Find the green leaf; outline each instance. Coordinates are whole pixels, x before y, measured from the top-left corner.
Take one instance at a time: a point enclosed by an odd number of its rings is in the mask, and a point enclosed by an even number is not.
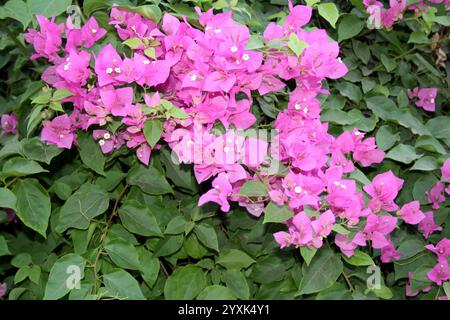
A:
[[[128,200],[119,208],[119,216],[121,220],[124,227],[129,231],[136,234],[144,236],[149,237],[153,236],[162,237],[162,233],[160,228],[154,215],[147,206],[145,206],[134,200]]]
[[[105,174],[104,172],[105,158],[101,150],[99,145],[95,142],[92,136],[88,133],[84,133],[80,132],[78,135],[79,151],[82,162],[89,168],[95,172],[101,175]]]
[[[300,252],[307,265],[309,266],[311,262],[317,251],[317,249],[315,248],[310,248],[303,246],[305,247],[300,247]]]
[[[330,23],[330,25],[334,28],[339,16],[339,12],[338,9],[334,3],[322,3],[317,6],[318,7],[318,11],[320,15],[321,16]]]
[[[378,148],[385,151],[391,148],[396,142],[400,141],[400,136],[397,130],[396,130],[392,127],[388,125],[383,125],[383,126],[379,128],[376,134],[376,141]]]
[[[73,96],[73,94],[70,90],[64,89],[58,89],[53,93],[52,98],[52,100],[59,101],[69,97]]]
[[[392,298],[393,296],[393,294],[391,290],[387,287],[383,285],[382,285],[378,288],[368,289],[371,291],[378,297],[382,299],[388,300]]]
[[[161,18],[162,14],[162,13],[158,6],[156,5],[146,5],[134,7],[125,5],[117,7],[120,9],[123,9],[129,11],[140,14],[141,16],[152,20],[157,23],[158,23]]]
[[[19,180],[14,186],[13,191],[17,198],[17,215],[24,224],[30,228],[36,231],[45,238],[51,209],[50,198],[46,190],[41,186],[37,180],[33,179],[27,179],[23,180]]]
[[[70,253],[59,258],[55,263],[51,269],[45,291],[44,300],[56,300],[62,298],[72,290],[76,290],[80,280],[84,278],[84,271],[86,263],[85,259],[78,255]]]
[[[62,233],[68,228],[87,229],[90,223],[91,219],[103,213],[108,209],[109,203],[109,198],[106,192],[99,187],[90,183],[85,183],[72,195],[69,198],[62,207],[60,213],[59,221],[55,231]]]
[[[141,273],[143,278],[145,282],[150,288],[153,287],[158,278],[159,273],[160,269],[160,262],[158,258],[153,257],[150,252],[140,247],[139,256],[139,260],[141,267]]]
[[[336,88],[339,90],[340,94],[348,98],[353,101],[357,102],[361,101],[362,97],[362,93],[359,87],[349,82],[344,81],[340,81],[335,83]]]
[[[448,125],[450,122],[450,117],[448,116],[438,116],[431,119],[426,123],[426,127],[433,136],[438,139],[450,139],[450,126]]]
[[[103,275],[103,280],[107,291],[109,296],[114,297],[119,299],[140,300],[145,300],[145,298],[138,283],[129,273],[124,270],[119,270]]]
[[[168,114],[170,116],[180,119],[187,119],[189,116],[186,112],[173,104],[169,101],[164,99],[161,99],[161,104],[164,108]]]
[[[413,31],[410,35],[408,42],[408,43],[425,44],[431,41],[428,38],[422,31],[418,30],[419,31]]]
[[[48,171],[42,168],[37,162],[18,157],[15,157],[8,160],[4,163],[0,176],[3,180],[7,177],[13,176],[20,177]]]
[[[320,0],[307,0],[305,1],[307,6],[312,7],[316,4],[320,2]]]
[[[450,298],[450,282],[446,282],[444,283],[443,284],[443,288],[446,295],[449,300]]]
[[[427,287],[431,286],[432,284],[431,280],[429,279],[427,275],[430,270],[433,266],[426,265],[422,265],[415,270],[413,270],[413,275],[410,282],[410,290],[411,292],[415,292],[420,291]]]
[[[67,8],[72,4],[72,0],[48,0],[44,1],[40,0],[28,0],[28,5],[32,14],[37,15],[43,15],[49,18],[58,16],[62,13],[66,12]]]
[[[13,192],[6,188],[0,188],[0,208],[7,208],[12,209],[17,212],[17,208],[16,206],[17,202],[17,198]]]
[[[123,43],[132,49],[137,49],[139,47],[144,45],[143,41],[141,39],[137,38],[128,38],[128,39],[123,42]]]
[[[216,251],[217,252],[219,252],[219,247],[218,243],[217,234],[213,226],[211,226],[207,224],[200,224],[195,226],[194,231],[197,237],[203,245]]]
[[[217,259],[216,263],[221,265],[228,269],[238,269],[247,268],[255,262],[257,262],[244,252],[240,250],[234,249],[230,249],[221,253]]]
[[[175,216],[172,220],[171,219],[167,225],[166,229],[164,232],[165,234],[169,234],[173,235],[176,234],[180,234],[184,233],[187,221],[186,220],[183,216]]]
[[[335,224],[334,226],[333,224],[332,230],[339,234],[346,235],[350,234],[350,231],[346,229],[343,225],[339,224]],[[370,181],[369,182],[370,184]]]
[[[303,276],[300,285],[299,293],[300,295],[313,293],[321,291],[330,287],[334,284],[343,271],[343,265],[338,255],[337,255],[330,249],[326,247],[322,247],[316,254],[315,258],[309,266],[303,268]]]
[[[422,155],[416,153],[416,152],[413,146],[403,144],[399,144],[393,148],[386,154],[385,158],[391,159],[402,163],[408,164],[420,158]]]
[[[171,236],[167,236],[163,239],[159,241],[154,251],[154,256],[157,257],[163,256],[168,256],[176,252],[182,247],[184,240],[184,236],[182,235],[175,235]]]
[[[21,0],[9,0],[6,4],[0,7],[0,19],[4,19],[8,17],[16,20],[22,23],[24,31],[28,27],[33,17],[31,13],[28,4]]]
[[[141,266],[139,261],[139,257],[136,248],[132,244],[125,240],[119,238],[108,242],[105,246],[105,249],[111,259],[117,266],[125,269],[140,270]]]
[[[232,290],[226,287],[219,285],[213,285],[207,287],[203,289],[201,293],[198,295],[197,300],[236,300],[236,296]]]
[[[264,45],[264,44],[262,36],[258,34],[253,34],[255,35],[251,35],[246,45],[245,49],[248,50],[252,50],[259,49],[265,46]]]
[[[264,183],[258,180],[258,181],[254,180],[250,180],[245,182],[242,186],[239,191],[239,195],[241,196],[252,197],[267,196],[267,189]]]
[[[240,299],[248,300],[250,296],[250,291],[246,277],[244,275],[241,271],[233,269],[223,271],[222,276],[222,282],[224,282],[228,288],[232,290]]]
[[[430,156],[424,156],[416,161],[410,170],[413,171],[413,170],[422,171],[431,171],[439,169],[440,167],[435,158]]]
[[[0,235],[0,257],[3,256],[7,255],[11,255],[11,251],[10,253],[7,242],[4,236]]]
[[[357,41],[353,40],[352,42],[353,50],[357,57],[365,64],[366,64],[369,62],[371,55],[369,46],[367,44],[360,41]]]
[[[202,269],[196,266],[188,265],[189,266],[180,267],[176,269],[167,279],[164,287],[164,293],[165,299],[170,300],[191,300],[195,298],[207,285],[207,281],[206,276]]]
[[[29,265],[32,263],[32,259],[30,254],[26,252],[22,252],[13,257],[10,264],[17,268],[21,268],[21,267]]]
[[[46,164],[50,164],[51,160],[55,157],[59,155],[63,150],[54,145],[50,145],[45,143],[38,137],[34,137],[30,139],[24,139],[21,141],[23,153],[28,159],[46,163]]]
[[[288,46],[297,57],[299,57],[303,51],[305,49],[308,47],[307,43],[299,39],[296,33],[294,32],[290,34],[288,42]]]
[[[151,148],[154,148],[158,141],[160,140],[163,129],[162,123],[161,121],[156,119],[157,120],[149,120],[144,124],[144,128],[143,132],[146,139]]]
[[[192,173],[192,166],[187,164],[178,164],[178,159],[172,159],[172,156],[176,157],[176,155],[171,153],[167,148],[163,148],[160,150],[161,160],[164,165],[166,169],[166,174],[169,179],[177,186],[187,190],[192,193],[196,193],[198,189],[198,186],[194,176]]]
[[[418,137],[415,144],[415,148],[417,149],[421,149],[429,152],[438,153],[444,155],[448,152],[446,150],[438,140],[431,136],[427,136],[423,135],[423,136]]]
[[[171,187],[162,173],[156,169],[152,167],[146,167],[139,165],[131,170],[128,175],[127,180],[128,184],[135,185],[139,187],[146,193],[153,195],[159,195],[173,192]]]
[[[366,253],[359,250],[356,250],[353,256],[349,258],[342,254],[342,258],[348,263],[355,266],[366,266],[375,265],[375,264],[371,257],[367,254]]]
[[[339,24],[338,27],[338,41],[340,42],[344,40],[352,38],[359,34],[363,28],[365,24],[365,22],[356,16],[352,14],[347,14],[341,19]]]
[[[380,118],[384,120],[389,120],[392,115],[397,109],[395,103],[391,100],[383,96],[375,96],[366,99],[367,107],[375,114]]]
[[[450,16],[437,16],[436,18],[435,16],[434,22],[435,22],[442,25],[447,27],[450,26]]]
[[[144,50],[144,54],[148,57],[152,59],[156,60],[156,51],[154,47],[149,47]]]
[[[404,109],[399,110],[398,108],[390,117],[389,120],[391,120],[411,130],[414,134],[419,135],[430,135],[430,134],[427,128],[423,124],[419,118],[413,115],[408,111]]]
[[[426,195],[426,194],[438,181],[434,174],[433,173],[429,173],[429,174],[419,177],[414,184],[413,191],[413,196],[414,200],[419,200],[422,205],[430,203],[429,202]]]
[[[271,202],[265,207],[264,218],[263,223],[279,223],[284,222],[293,216],[293,211],[288,208],[287,206],[280,206],[273,202]]]
[[[397,65],[396,61],[393,59],[384,54],[381,54],[381,61],[387,72],[392,72],[395,68],[396,70]]]

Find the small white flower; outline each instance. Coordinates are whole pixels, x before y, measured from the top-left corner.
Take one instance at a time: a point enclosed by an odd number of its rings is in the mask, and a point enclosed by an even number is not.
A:
[[[234,53],[238,51],[238,48],[236,46],[232,46],[230,49],[230,51]]]
[[[108,132],[104,134],[103,137],[103,138],[107,140],[111,138],[110,132],[109,134]]]
[[[192,74],[190,78],[191,81],[196,81],[197,79],[197,75],[196,74]]]
[[[64,138],[64,134],[59,134],[59,138],[62,138],[60,139]]]
[[[218,28],[214,30],[214,33],[217,34],[221,33],[221,29],[219,28]]]
[[[300,193],[302,192],[302,188],[300,186],[296,186],[294,189],[295,193],[299,194]]]
[[[303,111],[305,114],[309,112],[307,111],[309,111],[307,107],[306,106],[303,110]]]
[[[244,61],[248,61],[250,58],[248,54],[243,54],[242,58]]]
[[[294,106],[295,109],[298,110],[302,107],[300,105],[296,103]]]
[[[66,71],[68,71],[70,67],[70,63],[67,64],[63,66],[65,67],[63,69]]]
[[[150,61],[147,59],[146,59],[142,61],[144,65],[146,65],[150,64]]]
[[[229,147],[225,147],[224,150],[225,153],[227,153],[231,150],[230,149]]]
[[[121,73],[121,69],[118,67],[117,67],[113,70],[117,73]]]
[[[100,139],[98,143],[99,143],[100,146],[103,146],[105,143],[106,142],[102,139]]]
[[[107,68],[106,71],[107,74],[111,74],[113,71],[113,69],[111,68]]]

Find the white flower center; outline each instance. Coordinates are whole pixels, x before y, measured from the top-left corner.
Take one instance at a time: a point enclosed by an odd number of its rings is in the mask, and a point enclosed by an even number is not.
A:
[[[111,74],[113,71],[113,69],[111,68],[107,68],[106,71],[107,74]]]
[[[232,46],[230,49],[230,51],[234,53],[238,51],[238,48],[236,46]]]
[[[103,136],[105,140],[106,139],[107,140],[111,138],[111,135],[109,133],[105,133]]]
[[[242,58],[244,61],[248,61],[250,58],[248,54],[243,54]]]
[[[295,193],[299,194],[300,193],[302,192],[302,188],[300,186],[296,186],[294,189]]]
[[[99,140],[99,145],[102,146],[105,144],[105,141],[102,139]]]

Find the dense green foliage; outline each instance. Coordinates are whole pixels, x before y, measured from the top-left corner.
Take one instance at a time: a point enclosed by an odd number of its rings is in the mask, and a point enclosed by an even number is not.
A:
[[[381,265],[383,285],[377,290],[366,289],[367,266],[378,263],[378,254],[364,249],[351,258],[344,258],[338,250],[326,245],[316,252],[296,248],[280,249],[273,237],[273,232],[284,229],[267,215],[257,219],[235,205],[229,213],[218,213],[218,207],[210,203],[201,207],[197,205],[199,196],[209,189],[207,185],[197,185],[190,166],[172,164],[168,146],[152,154],[150,166],[142,166],[130,150],[121,150],[105,156],[90,135],[78,137],[79,146],[65,151],[41,141],[39,137],[42,120],[51,118],[57,108],[40,77],[45,67],[39,60],[29,60],[33,49],[22,39],[26,27],[36,26],[34,15],[56,16],[63,23],[70,0],[10,0],[0,8],[0,113],[14,113],[19,119],[19,135],[1,135],[0,163],[1,169],[0,207],[17,211],[18,221],[8,223],[7,211],[0,211],[0,282],[8,286],[7,299],[101,299],[105,298],[160,299],[404,299],[408,272],[417,272],[412,285],[414,292],[431,284],[422,270],[436,263],[433,254],[425,249],[423,239],[414,228],[403,228],[397,231],[393,240],[402,256],[401,260]],[[425,194],[440,178],[440,167],[450,154],[450,64],[447,60],[449,48],[449,18],[443,6],[437,6],[420,17],[406,10],[404,19],[394,25],[393,30],[371,30],[366,27],[367,16],[361,1],[333,1],[305,1],[315,5],[312,24],[325,29],[332,38],[339,41],[342,60],[350,70],[343,78],[325,84],[332,94],[322,96],[322,121],[328,122],[333,135],[357,128],[376,138],[379,148],[386,152],[386,158],[381,164],[355,171],[352,177],[364,185],[378,173],[390,170],[406,181],[398,199],[399,205],[418,199],[425,209],[431,209]],[[83,18],[93,16],[109,31],[108,10],[113,2],[138,8],[145,17],[159,19],[164,10],[178,16],[185,15],[195,26],[197,17],[194,6],[233,12],[237,21],[248,26],[254,34],[261,34],[269,22],[283,19],[287,13],[287,2],[283,0],[262,1],[194,0],[149,1],[139,0],[87,0],[73,2],[81,6]],[[272,122],[278,112],[286,107],[288,101],[270,94],[256,98],[251,110],[257,117],[257,126],[263,127]],[[430,113],[416,107],[407,95],[407,90],[416,87],[437,87],[436,112]],[[431,236],[430,241],[450,237],[450,196],[436,212],[436,224],[443,227],[443,232]],[[80,290],[66,287],[67,267],[76,265],[82,270]],[[417,298],[432,299],[450,293],[448,283],[442,288],[435,287]]]

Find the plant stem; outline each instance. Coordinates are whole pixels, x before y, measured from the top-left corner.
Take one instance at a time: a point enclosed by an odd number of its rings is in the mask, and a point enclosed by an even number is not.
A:
[[[95,294],[97,291],[97,283],[100,282],[100,277],[99,279],[97,267],[101,255],[102,255],[106,240],[106,237],[110,228],[111,227],[113,218],[117,215],[118,207],[121,199],[127,190],[129,186],[127,183],[124,188],[121,192],[117,197],[114,205],[112,213],[109,218],[103,231],[101,236],[99,249],[94,261],[93,265],[95,280],[94,286],[93,288]]]

